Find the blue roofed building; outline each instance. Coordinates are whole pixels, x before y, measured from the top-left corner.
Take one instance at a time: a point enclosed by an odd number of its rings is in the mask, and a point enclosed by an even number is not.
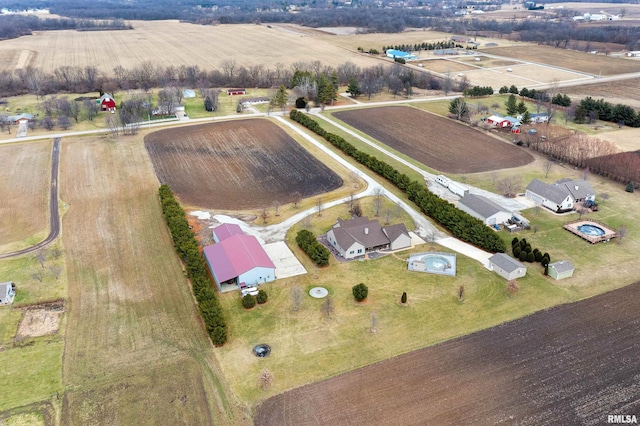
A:
[[[386,52],[387,57],[393,58],[393,59],[397,58],[401,58],[407,60],[411,60],[418,59],[418,55],[411,53],[393,49],[387,49]]]

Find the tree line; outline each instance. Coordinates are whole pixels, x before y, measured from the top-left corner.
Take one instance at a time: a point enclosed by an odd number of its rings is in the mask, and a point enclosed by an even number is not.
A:
[[[26,35],[32,35],[33,31],[60,30],[80,30],[84,31],[97,30],[117,30],[134,29],[131,25],[126,23],[121,19],[95,20],[81,19],[57,18],[40,18],[36,16],[22,15],[0,15],[0,40],[15,38]]]
[[[505,244],[494,232],[481,221],[458,209],[452,204],[442,199],[427,189],[423,182],[413,181],[407,176],[383,161],[377,159],[376,157],[360,151],[340,136],[326,132],[317,122],[306,115],[296,110],[292,110],[290,114],[291,119],[301,124],[325,139],[346,154],[376,173],[389,181],[402,191],[407,194],[408,198],[418,206],[422,212],[433,219],[447,229],[457,238],[491,252],[505,252]]]
[[[198,308],[208,333],[214,345],[219,346],[224,345],[227,340],[227,331],[226,322],[219,302],[212,287],[213,283],[209,277],[207,266],[199,249],[194,234],[190,228],[184,212],[168,185],[164,184],[159,187],[159,196],[163,214],[172,237],[177,254],[186,266],[187,275],[192,285],[192,290],[198,304]]]

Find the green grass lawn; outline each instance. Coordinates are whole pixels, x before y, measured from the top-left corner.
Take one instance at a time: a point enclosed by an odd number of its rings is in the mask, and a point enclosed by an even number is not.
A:
[[[3,367],[2,382],[2,398],[0,398],[0,412],[10,408],[25,405],[55,397],[56,392],[63,393],[63,388],[61,375],[62,363],[62,353],[64,345],[63,338],[57,335],[43,337],[21,342],[21,346],[0,351],[0,363]]]

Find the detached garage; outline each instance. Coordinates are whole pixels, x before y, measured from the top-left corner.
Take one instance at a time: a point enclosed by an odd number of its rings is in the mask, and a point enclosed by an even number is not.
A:
[[[485,197],[472,194],[466,194],[458,201],[458,208],[463,211],[481,220],[485,225],[492,226],[497,224],[501,224],[511,219],[512,215],[510,212],[505,211],[502,207]]]

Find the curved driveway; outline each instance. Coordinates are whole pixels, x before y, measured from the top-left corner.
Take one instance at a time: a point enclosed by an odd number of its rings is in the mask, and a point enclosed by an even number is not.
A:
[[[60,231],[60,221],[58,201],[58,183],[60,148],[60,144],[61,138],[58,137],[54,139],[52,158],[52,162],[50,186],[50,199],[49,203],[50,217],[50,233],[44,240],[30,247],[8,253],[0,254],[0,259],[14,257],[34,252],[46,247],[58,238]]]

